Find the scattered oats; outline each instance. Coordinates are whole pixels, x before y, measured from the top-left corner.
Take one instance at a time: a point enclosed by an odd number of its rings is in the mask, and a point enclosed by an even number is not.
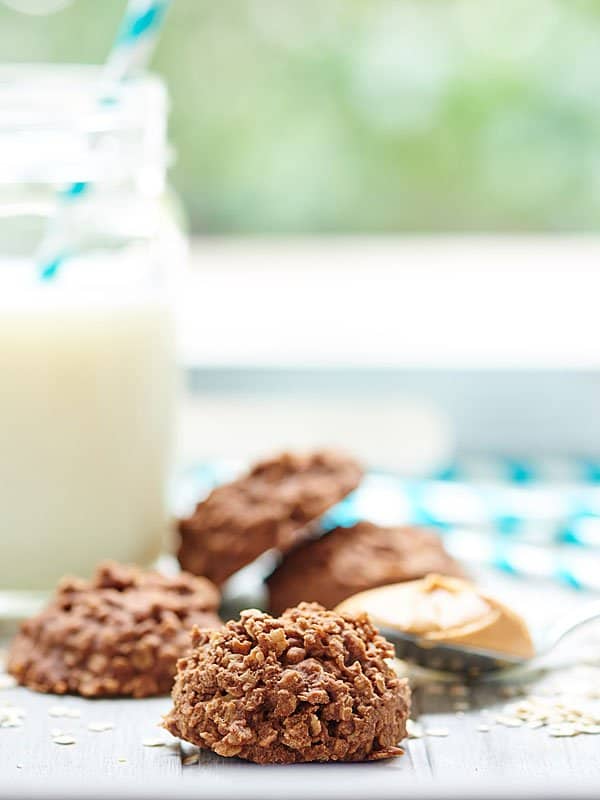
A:
[[[554,725],[549,727],[548,732],[550,736],[557,737],[569,737],[577,735],[578,731],[576,730],[574,726],[568,723]]]
[[[17,681],[13,676],[6,674],[0,674],[0,690],[3,690],[13,688],[17,685]]]
[[[490,726],[485,724],[481,724],[477,726],[477,731],[482,732],[489,732],[490,730]]]
[[[535,704],[532,698],[529,700],[525,699],[511,705],[510,706],[511,710],[512,710],[516,713],[527,714],[531,712],[535,709]]]
[[[470,709],[471,708],[470,703],[462,701],[459,701],[454,703],[454,710],[457,711],[461,711],[463,712]]]
[[[79,710],[73,707],[66,705],[58,705],[52,706],[48,709],[49,716],[54,717],[79,718],[81,715]]]
[[[551,735],[562,736],[571,736],[583,732],[583,727],[593,726],[600,723],[596,716],[598,710],[592,702],[586,700],[586,688],[577,682],[569,684],[569,692],[563,691],[559,694],[545,692],[543,686],[536,689],[536,693],[504,707],[502,717],[516,718],[525,723],[528,728],[535,729],[547,726]]]
[[[57,744],[62,745],[71,745],[76,743],[76,740],[71,736],[67,734],[63,734],[52,738],[52,741]]]
[[[449,729],[441,727],[437,728],[427,728],[424,733],[428,736],[437,737],[445,737],[449,735]]]
[[[114,729],[114,726],[112,722],[102,721],[97,722],[90,722],[87,727],[88,730],[94,732],[102,732]]]
[[[503,715],[499,715],[495,718],[497,723],[507,727],[519,727],[523,725],[523,721],[517,717]]]
[[[145,747],[163,747],[168,743],[164,739],[158,738],[146,738],[142,740],[142,745]]]
[[[198,763],[200,759],[199,753],[193,753],[183,758],[182,762],[183,766],[188,766],[193,765]]]
[[[423,726],[411,719],[408,719],[406,725],[407,733],[409,738],[414,739],[422,738],[424,734]]]
[[[578,733],[589,734],[595,735],[600,733],[600,724],[584,723],[576,723],[574,726]]]
[[[0,728],[10,728],[19,727],[23,725],[24,718],[26,714],[25,710],[22,708],[10,705],[0,706]]]

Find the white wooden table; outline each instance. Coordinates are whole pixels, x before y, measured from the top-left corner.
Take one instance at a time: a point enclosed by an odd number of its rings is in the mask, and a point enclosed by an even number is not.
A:
[[[484,790],[488,796],[593,796],[600,777],[600,736],[581,735],[571,738],[552,738],[546,729],[510,728],[494,723],[495,716],[508,702],[506,685],[493,688],[481,686],[469,689],[467,697],[431,693],[430,685],[414,689],[414,715],[427,728],[448,728],[448,736],[408,740],[404,758],[374,764],[261,767],[200,752],[198,763],[185,765],[183,760],[196,749],[175,740],[155,726],[170,706],[169,698],[141,700],[86,700],[76,697],[61,698],[33,693],[20,687],[0,690],[0,707],[12,702],[26,712],[22,727],[0,729],[0,797],[147,797],[312,797],[397,797],[409,792],[414,797],[476,797]],[[486,584],[524,610],[532,625],[581,600],[581,595],[542,584],[526,584],[488,574]],[[600,694],[600,631],[596,626],[575,636],[558,650],[553,663],[564,665],[544,678],[577,689],[579,667],[567,666],[571,662],[587,662],[586,675],[597,676],[597,689]],[[76,742],[70,745],[55,744],[50,735],[54,728],[71,734]],[[77,710],[79,718],[52,717],[48,712],[56,706]],[[114,727],[101,733],[88,730],[88,723],[110,721]],[[144,738],[165,738],[166,746],[150,747],[142,745]],[[478,731],[479,724],[490,721],[489,732]]]
[[[263,244],[204,242],[198,248],[198,270],[181,296],[182,360],[189,366],[205,368],[343,366],[480,370],[496,369],[569,370],[568,382],[560,372],[552,393],[552,424],[539,426],[544,445],[585,445],[597,441],[596,395],[599,363],[596,331],[599,240],[477,240],[402,240],[345,241]],[[469,709],[456,711],[456,697],[428,693],[424,687],[414,689],[414,714],[426,727],[447,728],[450,735],[410,740],[404,758],[371,764],[259,767],[201,752],[197,764],[183,765],[193,748],[175,741],[163,747],[144,747],[143,738],[164,736],[156,726],[170,705],[169,699],[87,701],[77,697],[57,698],[14,688],[0,690],[0,707],[12,703],[26,712],[22,727],[0,728],[0,797],[74,798],[296,798],[457,797],[597,797],[600,774],[600,735],[552,739],[545,729],[510,728],[493,724],[488,732],[477,731],[485,707],[494,715],[508,701],[498,689],[478,687],[468,695]],[[331,435],[330,417],[313,415],[312,408],[279,412],[275,430],[272,405],[244,406],[244,415],[227,396],[211,394],[197,412],[192,406],[180,445],[186,462],[222,454],[226,444],[238,455],[247,456],[256,443],[264,453],[292,422],[305,421],[310,435],[321,435],[318,419]],[[485,587],[524,612],[534,628],[583,597],[554,586],[519,583],[486,574]],[[411,463],[440,456],[451,443],[436,427],[427,439],[425,423],[410,406],[403,416],[397,412],[399,397],[392,397],[396,416],[384,419],[383,435],[369,428],[369,440],[387,442],[395,429],[401,448],[392,439],[390,450],[406,452]],[[537,416],[522,409],[531,392],[513,390],[498,401],[498,385],[493,386],[495,406],[502,411],[514,394],[517,411],[502,425],[473,417],[474,403],[468,403],[468,430],[481,448],[499,443],[485,438],[491,435],[507,447],[514,441],[527,448]],[[556,657],[594,662],[600,691],[600,630],[567,644]],[[78,710],[77,718],[51,717],[48,711],[58,704]],[[51,741],[53,728],[72,734],[76,743],[62,746]],[[554,674],[567,685],[578,681],[570,666]],[[89,722],[113,722],[111,731],[88,731]],[[563,440],[579,420],[580,439]],[[590,399],[590,413],[581,412],[581,398]],[[572,425],[555,422],[561,409]],[[577,286],[577,303],[564,303]],[[511,325],[506,326],[506,308],[511,307]],[[257,430],[258,443],[247,436]],[[578,378],[575,367],[587,372]]]

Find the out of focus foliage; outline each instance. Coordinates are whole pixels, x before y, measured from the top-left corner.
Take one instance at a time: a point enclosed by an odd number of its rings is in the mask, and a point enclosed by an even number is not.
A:
[[[175,0],[153,64],[166,78],[172,94],[171,136],[179,156],[171,173],[196,230],[215,232],[510,230],[598,229],[600,221],[600,0]],[[57,13],[46,17],[26,16],[0,4],[0,51],[4,60],[103,61],[124,7],[124,0],[75,0]]]

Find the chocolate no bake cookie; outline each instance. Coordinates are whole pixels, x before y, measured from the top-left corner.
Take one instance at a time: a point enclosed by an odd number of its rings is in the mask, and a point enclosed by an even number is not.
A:
[[[178,557],[182,568],[198,575],[204,575],[218,584],[271,548],[285,552],[304,535],[305,526],[343,498],[357,486],[363,476],[360,466],[348,456],[332,451],[321,451],[306,455],[285,453],[257,464],[243,477],[214,489],[189,518],[180,521],[179,532],[181,537]]]
[[[362,522],[350,528],[336,528],[320,538],[306,541],[290,552],[267,580],[270,597],[270,608],[275,614],[304,600],[317,602],[328,608],[333,608],[346,598],[359,592],[382,585],[417,579],[433,572],[461,578],[464,574],[457,562],[446,552],[440,539],[436,534],[425,529],[404,527],[390,528],[377,526],[368,522]]]
[[[168,693],[172,687],[177,661],[189,647],[192,626],[215,628],[222,624],[216,613],[220,593],[208,580],[183,573],[175,577],[167,577],[155,572],[109,562],[100,566],[91,580],[64,579],[47,607],[39,614],[23,623],[9,650],[8,671],[22,684],[37,691],[63,694],[69,692],[91,697],[118,695],[141,697]]]
[[[176,736],[223,756],[235,756],[259,763],[291,763],[317,761],[360,761],[387,758],[403,753],[398,744],[405,736],[410,707],[410,691],[406,681],[397,677],[386,660],[394,656],[393,646],[380,636],[365,613],[354,617],[327,611],[318,605],[304,603],[276,618],[255,610],[242,611],[239,621],[230,621],[217,632],[193,632],[193,650],[178,663],[178,673],[173,691],[174,708],[165,719],[164,727]]]

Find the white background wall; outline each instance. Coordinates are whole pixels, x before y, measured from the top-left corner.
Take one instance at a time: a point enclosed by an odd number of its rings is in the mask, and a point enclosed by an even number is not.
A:
[[[179,295],[180,349],[182,362],[192,373],[180,437],[180,451],[187,460],[226,454],[251,456],[282,446],[345,445],[372,462],[403,470],[428,468],[455,450],[521,454],[600,453],[600,337],[598,328],[600,240],[593,238],[408,238],[394,239],[201,240],[193,250],[193,272]]]

